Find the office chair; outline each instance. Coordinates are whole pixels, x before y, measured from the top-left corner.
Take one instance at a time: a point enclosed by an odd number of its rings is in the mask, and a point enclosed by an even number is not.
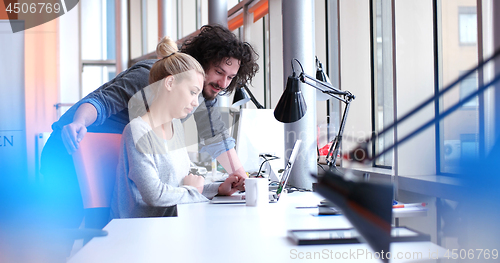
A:
[[[121,134],[101,133],[87,133],[80,143],[79,149],[73,155],[73,159],[81,191],[85,213],[85,229],[102,229],[109,221],[111,198],[114,186],[118,162]]]

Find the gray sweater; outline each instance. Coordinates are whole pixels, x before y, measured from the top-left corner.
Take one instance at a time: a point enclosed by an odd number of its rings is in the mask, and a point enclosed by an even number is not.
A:
[[[175,205],[184,203],[203,202],[216,195],[218,191],[219,183],[205,185],[202,195],[194,187],[181,185],[183,178],[189,174],[189,159],[184,142],[184,133],[182,124],[178,119],[173,120],[174,135],[171,139],[166,141],[155,134],[147,123],[140,116],[130,122],[123,131],[117,175],[111,206],[111,218],[145,217],[169,215],[171,210],[175,209]]]

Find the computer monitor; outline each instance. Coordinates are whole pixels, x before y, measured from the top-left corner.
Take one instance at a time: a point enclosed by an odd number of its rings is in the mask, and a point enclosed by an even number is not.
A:
[[[236,151],[245,171],[250,173],[258,171],[261,164],[264,160],[258,156],[264,153],[275,155],[280,158],[269,162],[273,172],[278,175],[278,169],[283,169],[285,165],[284,136],[284,124],[277,121],[274,117],[273,109],[241,109],[238,124],[236,140]],[[278,180],[278,178],[271,174],[271,180]]]

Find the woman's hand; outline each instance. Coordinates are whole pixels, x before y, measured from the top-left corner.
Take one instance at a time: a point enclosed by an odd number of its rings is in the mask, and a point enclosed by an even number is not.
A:
[[[248,176],[242,166],[241,168],[235,171],[229,176],[233,176],[237,177],[238,180],[237,181],[233,183],[233,187],[235,187],[241,189],[243,192],[244,188],[244,182],[247,177],[248,179]]]
[[[242,191],[245,189],[244,186],[244,177],[242,180],[239,176],[231,175],[219,186],[218,190],[218,194],[221,195],[231,195],[236,192],[238,191]]]
[[[190,174],[185,177],[184,176],[183,183],[185,185],[192,186],[196,188],[200,194],[203,192],[204,184],[204,177],[191,174]]]

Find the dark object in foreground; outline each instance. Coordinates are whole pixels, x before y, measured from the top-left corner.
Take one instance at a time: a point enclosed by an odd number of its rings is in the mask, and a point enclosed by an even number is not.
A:
[[[347,218],[361,236],[370,246],[376,252],[382,252],[386,253],[390,251],[392,211],[393,189],[393,185],[383,184],[378,184],[366,182],[360,182],[348,181],[334,171],[327,171],[323,176],[318,177],[317,192],[337,206]],[[387,258],[382,261],[388,262]]]

